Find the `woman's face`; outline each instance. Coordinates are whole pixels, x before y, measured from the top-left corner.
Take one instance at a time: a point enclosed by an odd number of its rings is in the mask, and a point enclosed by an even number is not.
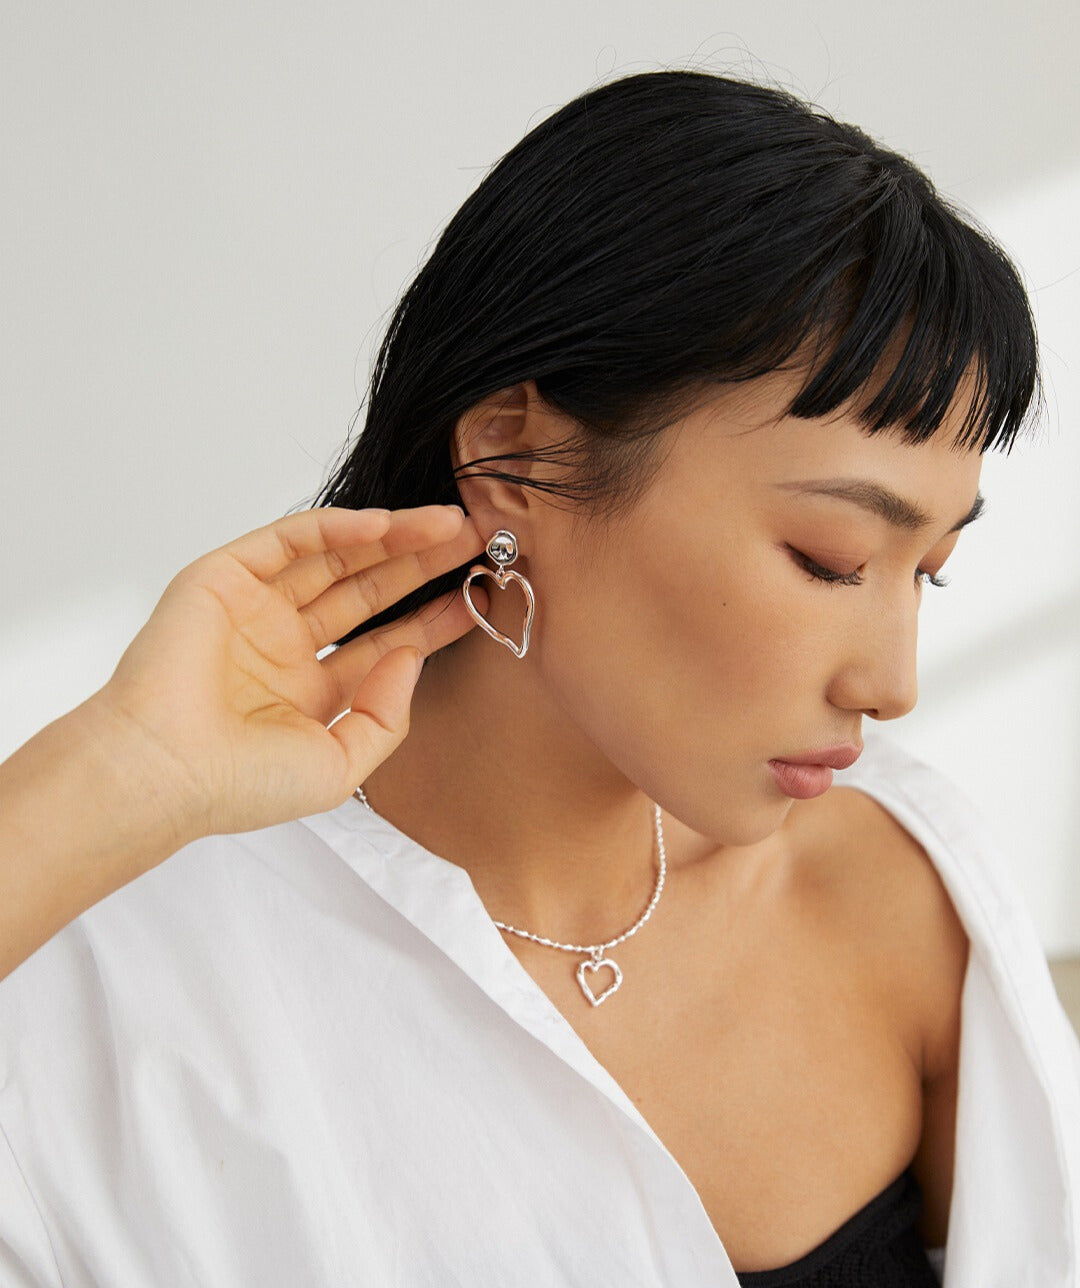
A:
[[[982,457],[949,446],[960,422],[954,415],[928,443],[914,447],[888,431],[870,437],[849,413],[825,420],[774,419],[796,387],[794,376],[774,373],[733,388],[670,428],[652,484],[630,512],[603,524],[579,527],[568,510],[533,492],[520,512],[492,513],[490,522],[514,530],[538,602],[529,653],[515,668],[533,668],[527,682],[540,684],[566,717],[641,789],[699,832],[730,844],[751,844],[775,831],[793,802],[779,787],[768,762],[847,742],[861,746],[863,715],[886,721],[911,711],[917,699],[916,652],[918,613],[924,590],[922,575],[940,572],[976,499]],[[519,638],[523,599],[517,590],[493,602],[490,620]],[[806,565],[809,561],[850,582],[819,580]],[[864,503],[815,490],[842,486]],[[879,500],[885,489],[903,500],[892,508]],[[924,527],[908,507],[924,512]]]

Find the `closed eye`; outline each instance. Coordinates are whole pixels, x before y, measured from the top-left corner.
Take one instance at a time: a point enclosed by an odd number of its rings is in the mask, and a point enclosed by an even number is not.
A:
[[[856,571],[848,573],[840,573],[822,566],[800,551],[790,546],[787,547],[796,561],[809,575],[812,580],[833,585],[860,585],[864,578]]]
[[[859,585],[863,583],[864,578],[857,570],[847,573],[841,573],[823,566],[788,544],[788,549],[797,563],[809,576],[812,580],[830,585]],[[949,579],[938,576],[918,568],[915,573],[916,584],[927,583],[936,587],[943,588],[949,584]]]

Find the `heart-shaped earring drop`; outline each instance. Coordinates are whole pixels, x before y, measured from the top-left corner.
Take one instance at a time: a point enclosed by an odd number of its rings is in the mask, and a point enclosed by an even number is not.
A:
[[[474,565],[466,576],[463,586],[463,596],[468,610],[476,622],[493,638],[503,644],[519,659],[524,657],[529,645],[530,631],[535,609],[535,597],[530,583],[525,577],[509,567],[516,560],[518,552],[515,535],[508,530],[500,529],[492,536],[486,548],[486,553],[497,566],[494,572],[480,565]],[[474,605],[469,593],[469,586],[475,578],[482,575],[491,578],[502,591],[513,580],[521,585],[526,599],[526,610],[521,644],[519,645],[488,622]]]

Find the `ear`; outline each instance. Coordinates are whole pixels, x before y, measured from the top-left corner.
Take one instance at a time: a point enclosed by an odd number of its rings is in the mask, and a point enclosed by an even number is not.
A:
[[[524,478],[551,477],[549,465],[529,459],[492,460],[487,458],[542,449],[566,437],[566,420],[545,404],[534,381],[530,379],[489,395],[459,418],[451,437],[450,450],[459,492],[468,511],[485,530],[505,526],[513,529],[515,519],[520,520],[537,501],[538,492],[509,481],[483,476],[491,470]]]

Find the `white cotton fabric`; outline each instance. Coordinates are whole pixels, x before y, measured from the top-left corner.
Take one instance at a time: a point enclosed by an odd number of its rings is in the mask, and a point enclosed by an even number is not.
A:
[[[692,1184],[628,1098],[521,966],[486,913],[464,869],[434,855],[353,798],[327,813],[250,833],[203,838],[87,910],[0,983],[0,1283],[5,1288],[242,1288],[305,1285],[526,1286],[530,1288],[737,1288],[737,1276]],[[963,994],[955,1181],[947,1246],[933,1257],[946,1288],[1080,1288],[1080,1045],[1058,1000],[1029,915],[976,810],[944,776],[871,730],[862,760],[835,780],[871,793],[926,847],[973,942]]]

